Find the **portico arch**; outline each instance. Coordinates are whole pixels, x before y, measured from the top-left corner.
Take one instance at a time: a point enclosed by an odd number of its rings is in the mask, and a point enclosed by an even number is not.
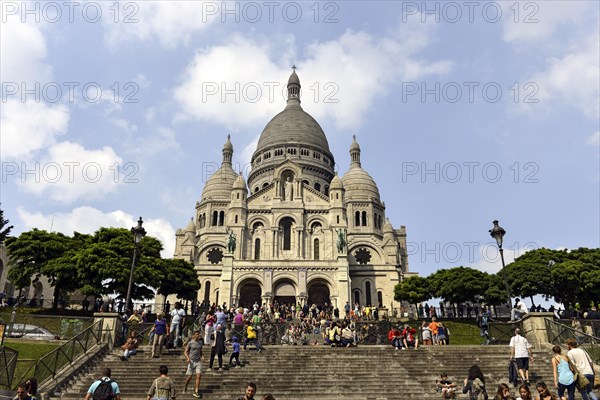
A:
[[[261,285],[259,281],[255,279],[246,279],[239,284],[238,289],[239,306],[251,308],[255,302],[260,305],[262,302],[261,295],[262,297],[262,289]]]
[[[296,304],[296,286],[294,282],[288,279],[282,279],[275,283],[274,288],[274,299],[280,304]]]
[[[318,306],[322,306],[326,303],[331,305],[330,296],[330,287],[328,282],[324,280],[320,279],[316,279],[309,282],[308,287],[308,304],[315,304]]]

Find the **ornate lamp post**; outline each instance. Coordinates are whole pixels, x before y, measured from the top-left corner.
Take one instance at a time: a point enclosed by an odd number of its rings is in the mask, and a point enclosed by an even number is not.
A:
[[[503,241],[503,237],[506,232],[503,228],[499,226],[499,220],[493,220],[494,227],[489,231],[491,236],[495,239],[498,246],[502,264],[502,268],[504,280],[508,303],[509,309],[512,307],[510,290],[508,282],[507,273],[505,267],[505,263],[503,253],[503,246],[502,248]]]
[[[131,267],[127,293],[126,300],[126,307],[129,308],[130,306],[132,290],[133,280],[133,275],[136,264],[137,258],[138,246],[142,239],[146,234],[146,230],[142,227],[143,221],[141,216],[138,221],[138,226],[130,228],[133,235],[134,241],[134,250],[132,263]]]

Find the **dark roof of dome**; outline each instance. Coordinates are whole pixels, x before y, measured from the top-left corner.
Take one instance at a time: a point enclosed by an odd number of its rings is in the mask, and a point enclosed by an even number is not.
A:
[[[307,145],[311,145],[328,153],[330,153],[328,142],[326,137],[322,129],[316,120],[302,109],[299,104],[290,104],[281,112],[271,119],[264,129],[259,139],[256,152],[259,152],[268,147],[286,144],[292,142],[300,142]]]

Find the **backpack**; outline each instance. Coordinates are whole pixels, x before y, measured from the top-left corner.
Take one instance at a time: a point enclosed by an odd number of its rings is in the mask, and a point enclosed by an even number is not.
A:
[[[106,380],[102,379],[99,384],[96,388],[93,393],[93,400],[113,400],[115,396],[113,391],[112,382],[110,379]]]
[[[167,335],[165,339],[165,344],[164,344],[167,349],[173,349],[174,347],[174,343],[173,339],[171,335]],[[95,398],[94,400],[96,400]]]
[[[489,316],[487,314],[483,314],[481,318],[481,326],[489,326]]]

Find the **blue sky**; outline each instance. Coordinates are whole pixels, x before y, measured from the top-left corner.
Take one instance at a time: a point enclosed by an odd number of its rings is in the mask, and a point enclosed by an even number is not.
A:
[[[0,147],[2,170],[0,201],[17,234],[35,227],[72,234],[73,230],[90,233],[102,226],[132,227],[141,214],[149,233],[163,241],[165,257],[173,254],[175,229],[186,226],[208,176],[220,164],[222,146],[229,133],[234,146],[234,163],[247,175],[247,165],[263,127],[286,105],[282,93],[294,63],[302,84],[302,105],[324,128],[340,175],[348,169],[351,138],[355,134],[362,148],[362,165],[376,181],[393,227],[407,226],[410,270],[426,276],[437,269],[465,265],[496,273],[501,264],[488,232],[496,218],[506,230],[505,244],[508,262],[528,249],[594,247],[600,246],[599,3],[594,1],[426,2],[361,1],[335,2],[215,2],[206,1],[28,2],[2,1],[1,72],[2,85]]]

